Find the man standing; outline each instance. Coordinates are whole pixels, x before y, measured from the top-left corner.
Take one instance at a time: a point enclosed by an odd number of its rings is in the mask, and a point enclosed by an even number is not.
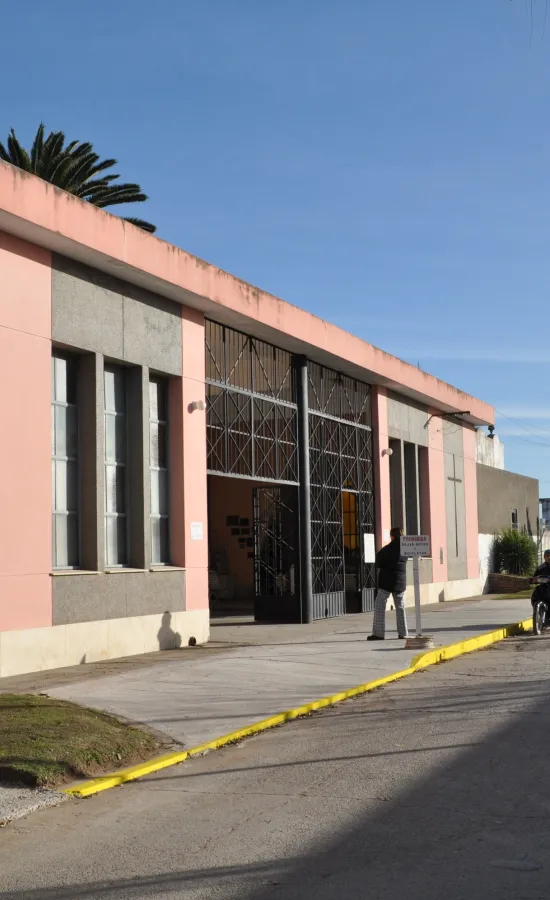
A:
[[[385,640],[385,622],[386,606],[389,595],[393,595],[396,613],[398,637],[402,639],[408,638],[408,631],[404,603],[404,598],[406,587],[406,558],[400,555],[400,538],[403,533],[402,528],[392,528],[390,532],[391,541],[377,553],[375,563],[379,571],[377,595],[375,601],[373,623],[373,632],[367,639],[368,641]]]

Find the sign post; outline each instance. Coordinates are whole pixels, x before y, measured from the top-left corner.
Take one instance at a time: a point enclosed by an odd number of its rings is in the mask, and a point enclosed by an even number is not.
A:
[[[422,634],[420,590],[419,558],[430,556],[430,540],[428,536],[422,535],[408,535],[400,537],[400,544],[401,556],[413,559],[413,575],[415,606],[415,616],[416,634],[414,638],[408,638],[406,644],[406,648],[428,648],[433,646],[433,638]]]

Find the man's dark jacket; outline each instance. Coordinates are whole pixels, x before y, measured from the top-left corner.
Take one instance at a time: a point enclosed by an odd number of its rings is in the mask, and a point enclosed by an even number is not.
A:
[[[381,549],[376,555],[376,560],[375,565],[379,569],[378,584],[379,588],[386,591],[398,593],[405,591],[406,587],[406,558],[400,555],[400,540],[393,540],[392,542]]]

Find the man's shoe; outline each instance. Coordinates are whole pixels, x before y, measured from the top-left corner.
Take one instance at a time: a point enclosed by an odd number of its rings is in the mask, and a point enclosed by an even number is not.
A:
[[[372,634],[367,637],[367,641],[382,641],[385,639],[382,637],[378,636],[374,634]]]

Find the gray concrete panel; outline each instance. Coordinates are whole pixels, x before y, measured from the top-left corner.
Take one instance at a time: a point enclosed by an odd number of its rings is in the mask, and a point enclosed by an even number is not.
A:
[[[125,296],[123,302],[124,346],[124,360],[143,365],[158,371],[178,375],[182,374],[182,330],[180,309],[159,298],[153,298],[149,295],[136,298]]]
[[[122,360],[124,351],[123,330],[123,294],[114,288],[115,282],[102,274],[61,257],[55,256],[52,262],[52,339],[57,342],[93,352],[98,352],[110,358]]]
[[[53,626],[73,623],[140,616],[166,612],[177,612],[185,609],[185,572],[181,570],[167,570],[159,572],[135,572],[125,571],[116,573],[84,574],[53,576]]]
[[[182,343],[181,308],[177,304],[60,256],[54,255],[52,274],[52,337],[55,342],[99,353],[110,359],[148,367],[157,371],[175,375],[182,374]]]
[[[388,393],[388,433],[390,437],[397,438],[423,446],[428,446],[428,433],[425,427],[429,414],[426,408],[405,397],[401,397],[392,393]]]

